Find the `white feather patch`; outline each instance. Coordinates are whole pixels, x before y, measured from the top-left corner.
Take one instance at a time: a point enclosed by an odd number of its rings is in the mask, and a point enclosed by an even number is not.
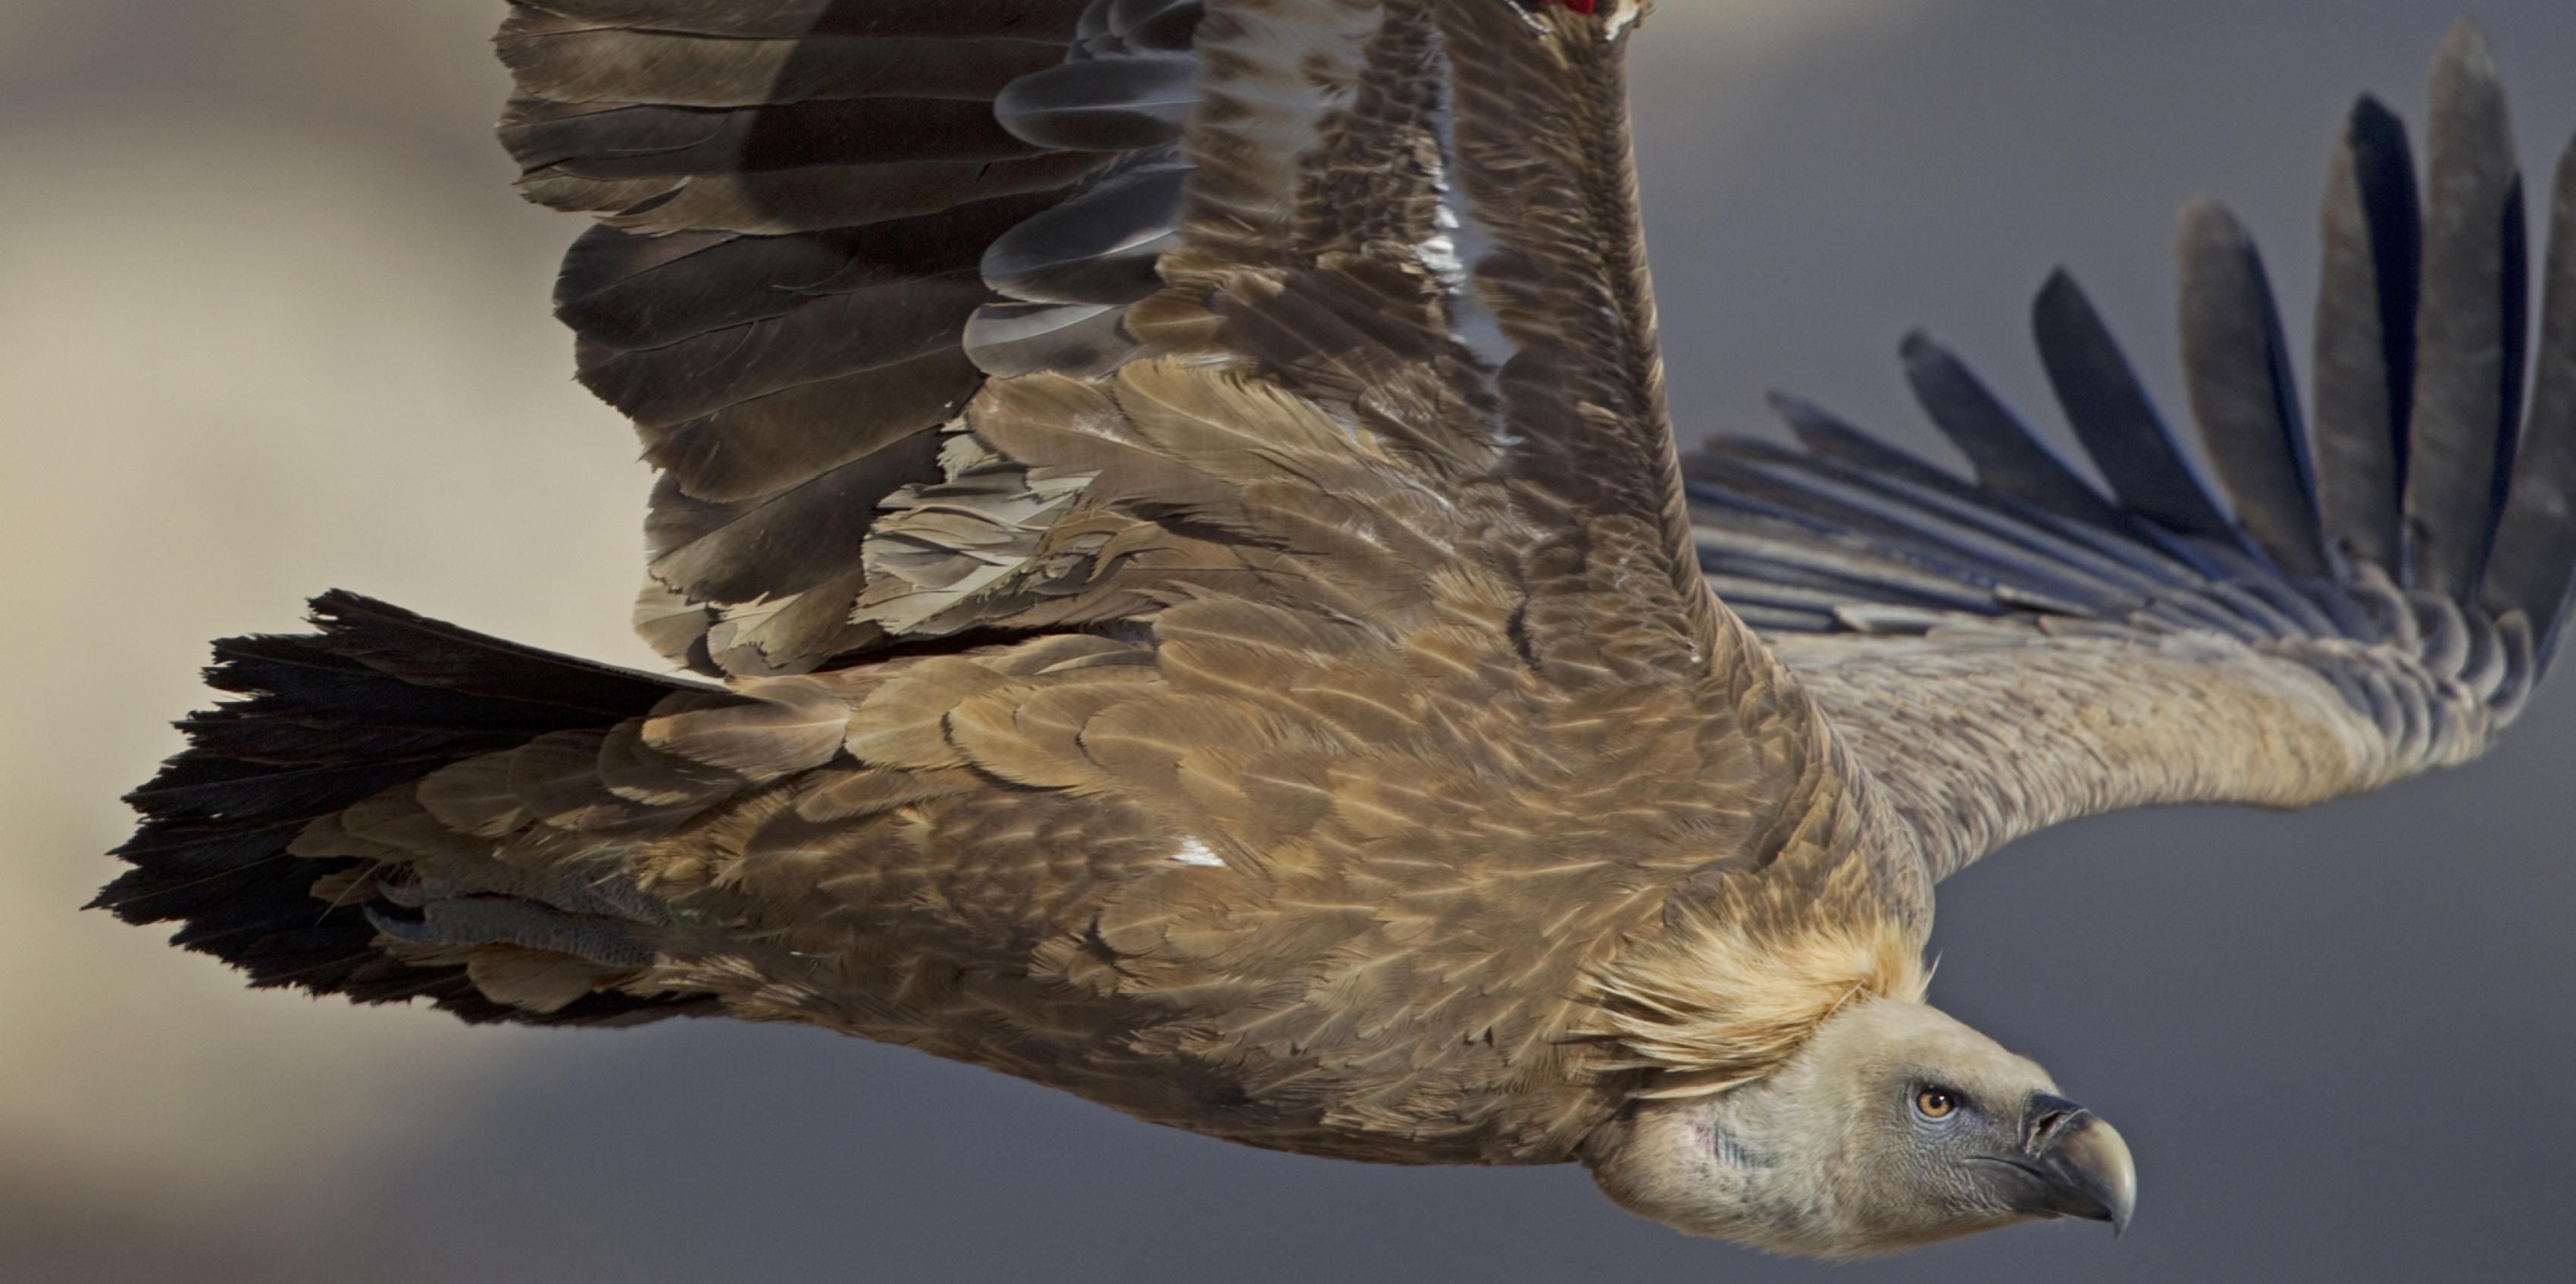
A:
[[[1181,848],[1167,857],[1170,861],[1190,865],[1222,868],[1226,863],[1212,851],[1207,844],[1195,837],[1184,838]]]

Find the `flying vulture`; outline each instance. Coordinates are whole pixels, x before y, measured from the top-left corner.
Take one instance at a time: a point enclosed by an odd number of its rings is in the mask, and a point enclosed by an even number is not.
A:
[[[2406,128],[2365,98],[2338,140],[2306,400],[2254,242],[2224,209],[2196,204],[2181,221],[2181,349],[2208,485],[2072,278],[2050,280],[2032,314],[2040,355],[2091,469],[2060,456],[1941,346],[1910,340],[1905,374],[1969,473],[1904,453],[1803,400],[1779,401],[1796,443],[1732,436],[1677,450],[1666,405],[1626,121],[1623,62],[1649,17],[1637,0],[513,0],[498,46],[518,85],[500,130],[534,201],[596,216],[568,253],[556,298],[588,386],[632,418],[657,468],[637,626],[683,677],[633,672],[524,648],[339,591],[313,601],[316,632],[219,641],[209,682],[240,697],[184,722],[192,745],[132,797],[144,818],[100,904],[275,985],[533,1025],[621,1025],[689,1015],[808,1023],[1008,1072],[1153,1121],[1260,1147],[1384,1163],[1585,1164],[1612,1200],[1675,1228],[1803,1255],[1877,1254],[2034,1217],[2129,1218],[2136,1178],[2120,1136],[2038,1067],[1922,1001],[1935,884],[2020,834],[2108,808],[2202,800],[2299,807],[2479,756],[2517,716],[2561,636],[2576,550],[2576,163],[2557,176],[2543,297],[2529,296],[2524,196],[2489,50],[2464,26],[2438,55],[2420,186]]]

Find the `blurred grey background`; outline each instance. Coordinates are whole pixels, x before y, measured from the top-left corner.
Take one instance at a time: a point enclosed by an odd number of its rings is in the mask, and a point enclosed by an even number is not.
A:
[[[2023,1227],[1887,1263],[1830,1270],[1683,1239],[1614,1211],[1576,1170],[1389,1170],[1263,1154],[1150,1127],[998,1076],[812,1032],[695,1022],[621,1033],[469,1030],[433,1015],[244,992],[223,968],[75,907],[103,877],[128,821],[116,798],[173,749],[209,636],[293,625],[302,596],[338,584],[534,643],[640,665],[650,658],[626,633],[644,477],[622,423],[568,382],[570,340],[546,316],[552,262],[576,225],[518,203],[488,130],[505,86],[485,47],[495,0],[5,0],[0,17],[0,369],[8,691],[0,735],[0,1281],[1081,1281],[2566,1279],[2576,1267],[2576,860],[2576,678],[2562,673],[2499,755],[2476,766],[2298,816],[2190,810],[2112,817],[2044,835],[1944,887],[1936,1000],[2045,1062],[2133,1139],[2145,1182],[2138,1223],[2119,1244],[2093,1224]],[[2050,419],[2022,323],[2027,295],[2062,260],[2087,282],[2173,411],[2169,211],[2204,190],[2231,200],[2263,239],[2302,344],[2327,143],[2356,89],[2420,112],[2424,64],[2458,0],[1667,0],[1642,41],[1637,108],[1676,411],[1687,433],[1758,428],[1764,389],[1787,386],[1920,440],[1892,352],[1906,326],[1928,324],[2037,417]],[[2576,4],[2490,0],[2478,10],[2498,45],[2536,178],[2576,123]]]

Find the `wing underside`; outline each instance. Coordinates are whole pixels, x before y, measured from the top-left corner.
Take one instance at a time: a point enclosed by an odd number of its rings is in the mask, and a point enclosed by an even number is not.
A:
[[[1934,839],[1935,873],[1946,873],[2029,829],[2116,806],[2179,801],[2312,802],[2476,755],[2521,708],[2561,636],[2576,544],[2576,153],[2556,178],[2536,369],[2526,369],[2527,275],[2522,188],[2492,63],[2479,36],[2462,27],[2437,63],[2424,198],[2402,124],[2371,99],[2357,106],[2340,141],[2324,216],[2326,250],[2307,415],[2258,251],[2232,215],[2206,201],[2186,209],[2181,226],[2181,336],[2192,413],[2220,489],[2202,481],[2074,279],[2060,272],[2038,296],[2032,319],[2044,367],[2100,485],[2056,454],[1953,354],[1919,333],[1905,343],[1905,372],[1928,416],[1971,463],[1973,480],[1896,450],[1806,401],[1778,398],[1798,445],[1718,441],[1685,457],[1700,557],[1713,588],[1797,671],[1867,767]]]

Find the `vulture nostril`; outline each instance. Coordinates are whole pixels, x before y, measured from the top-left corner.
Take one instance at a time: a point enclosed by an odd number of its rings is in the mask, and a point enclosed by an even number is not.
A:
[[[2061,1110],[2048,1110],[2035,1115],[2030,1122],[2026,1142],[2029,1149],[2036,1150],[2047,1141],[2069,1116],[2069,1112]]]
[[[2025,1147],[2034,1153],[2047,1144],[2085,1112],[2080,1104],[2050,1092],[2043,1091],[2031,1094],[2025,1105]]]

